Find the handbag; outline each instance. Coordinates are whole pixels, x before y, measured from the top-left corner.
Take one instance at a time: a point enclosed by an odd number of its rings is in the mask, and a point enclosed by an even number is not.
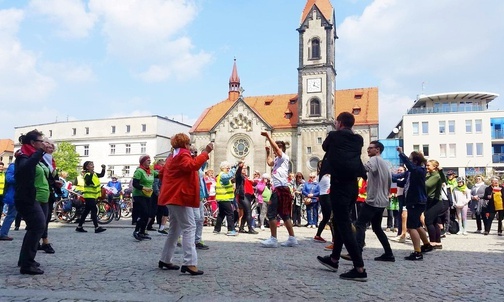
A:
[[[306,205],[310,205],[312,202],[312,198],[310,197],[304,197],[303,199],[303,203]],[[313,186],[310,191],[310,194],[313,193]]]

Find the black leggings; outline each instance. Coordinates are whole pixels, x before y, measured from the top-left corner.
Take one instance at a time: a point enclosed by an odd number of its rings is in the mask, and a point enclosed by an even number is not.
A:
[[[85,208],[82,214],[81,215],[78,225],[80,228],[83,225],[88,214],[91,213],[91,218],[96,229],[98,227],[97,210],[96,204],[96,200],[92,198],[85,198]]]
[[[440,228],[438,223],[439,221],[438,217],[442,212],[443,208],[442,201],[429,199],[426,209],[424,213],[425,219],[425,224],[428,230],[429,238],[430,242],[436,242],[440,243],[441,241],[440,237],[441,233]]]
[[[326,194],[328,195],[320,195],[319,198],[319,202],[321,209],[322,215],[322,219],[320,223],[319,224],[316,236],[321,236],[323,230],[330,219],[331,213],[331,206],[330,195]],[[333,229],[331,225],[330,227],[332,236],[333,236]]]
[[[246,220],[248,227],[249,230],[252,230],[252,220],[251,201],[251,197],[249,194],[245,194],[245,196],[240,196],[239,199],[240,204],[244,213],[240,224],[240,230],[244,230],[245,220]]]

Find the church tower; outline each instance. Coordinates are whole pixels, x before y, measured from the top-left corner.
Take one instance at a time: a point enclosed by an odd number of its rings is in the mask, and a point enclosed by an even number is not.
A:
[[[323,158],[322,142],[333,127],[335,116],[335,82],[336,78],[335,61],[335,44],[336,34],[334,10],[329,0],[308,0],[301,16],[300,25],[297,30],[299,34],[298,98],[297,106],[298,110],[297,139],[295,150],[297,157],[295,171],[305,171],[307,164],[311,171],[316,171],[318,161]]]
[[[297,30],[299,33],[299,57],[298,80],[298,94],[300,98],[298,111],[300,124],[315,125],[331,125],[334,119],[335,97],[334,98],[336,73],[335,68],[335,38],[337,40],[335,24],[334,10],[329,0],[308,0],[302,14],[300,26]]]

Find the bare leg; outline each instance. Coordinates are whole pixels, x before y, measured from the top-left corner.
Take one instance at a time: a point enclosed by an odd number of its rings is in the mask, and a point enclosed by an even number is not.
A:
[[[289,234],[289,236],[294,236],[293,225],[292,220],[290,219],[288,219],[284,221],[284,225],[286,228]],[[275,225],[275,234],[276,232],[276,223]],[[276,237],[275,235],[274,237]]]
[[[269,220],[269,224],[270,228],[271,236],[277,238],[277,222],[276,217],[275,219],[271,219]],[[291,230],[292,228],[292,223],[291,225]]]

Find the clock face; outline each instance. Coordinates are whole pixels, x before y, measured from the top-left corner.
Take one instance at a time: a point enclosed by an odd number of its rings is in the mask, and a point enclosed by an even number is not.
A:
[[[308,93],[317,92],[321,92],[322,90],[322,85],[321,87],[322,81],[322,79],[320,78],[312,78],[307,80],[307,91]]]

